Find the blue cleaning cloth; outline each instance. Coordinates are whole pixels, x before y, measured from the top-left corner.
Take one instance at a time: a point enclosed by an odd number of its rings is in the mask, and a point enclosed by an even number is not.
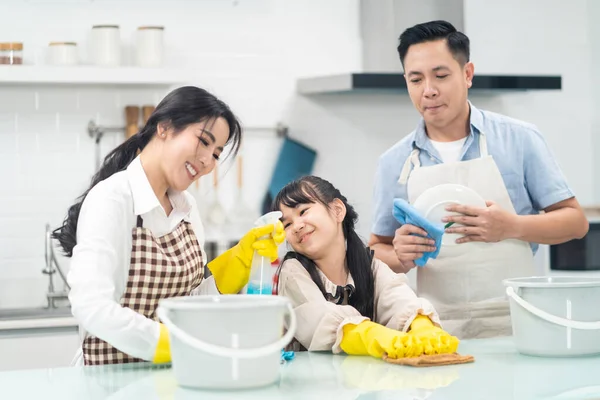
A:
[[[435,259],[438,255],[441,248],[441,242],[444,231],[444,225],[440,224],[436,224],[429,221],[424,217],[411,205],[406,200],[399,198],[395,198],[393,204],[393,208],[392,213],[396,220],[402,224],[410,224],[422,228],[427,232],[429,237],[435,241],[436,250],[432,252],[427,252],[419,259],[415,260],[415,264],[420,267],[424,266],[430,258]]]

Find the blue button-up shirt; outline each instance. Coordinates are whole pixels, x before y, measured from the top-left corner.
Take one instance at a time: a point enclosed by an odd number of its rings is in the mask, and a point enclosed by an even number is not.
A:
[[[479,110],[470,103],[470,131],[461,153],[460,160],[465,161],[480,157],[479,140],[482,131],[486,136],[488,153],[492,156],[500,171],[516,212],[520,215],[538,214],[543,209],[574,196],[562,172],[542,135],[534,125],[491,112]],[[394,236],[395,230],[401,226],[392,215],[393,198],[402,198],[408,200],[406,185],[397,183],[403,166],[413,149],[417,147],[420,151],[419,157],[422,168],[442,163],[441,157],[426,134],[424,121],[421,119],[416,129],[380,156],[374,184],[374,209],[372,233],[382,236]],[[532,250],[537,251],[537,244],[532,244]]]

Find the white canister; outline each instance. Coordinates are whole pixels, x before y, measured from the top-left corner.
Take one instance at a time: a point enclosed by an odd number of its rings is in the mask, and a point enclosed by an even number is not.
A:
[[[90,54],[91,64],[99,66],[108,66],[112,67],[119,66],[121,62],[121,42],[119,26],[115,25],[97,25],[92,27],[91,37]]]
[[[74,42],[50,42],[48,50],[47,58],[50,65],[60,66],[69,65],[74,65],[78,64],[78,57],[77,44]]]
[[[163,65],[164,53],[164,46],[163,37],[164,27],[160,26],[143,26],[138,28],[136,42],[136,64],[140,67],[159,67]]]

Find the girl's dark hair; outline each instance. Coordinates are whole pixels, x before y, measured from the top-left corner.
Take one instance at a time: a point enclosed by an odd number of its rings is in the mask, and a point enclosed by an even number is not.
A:
[[[143,150],[156,133],[158,124],[165,124],[176,133],[183,131],[188,126],[195,123],[213,121],[220,117],[228,123],[229,129],[229,135],[227,143],[232,143],[232,148],[230,154],[237,155],[241,141],[241,125],[236,117],[227,105],[212,94],[201,88],[190,86],[185,86],[171,91],[158,105],[142,129],[108,154],[99,170],[92,178],[89,188],[78,198],[76,203],[70,207],[61,227],[53,231],[53,238],[58,240],[66,256],[71,257],[76,243],[76,234],[78,219],[83,202],[90,191],[94,186],[118,172],[125,170],[132,161],[136,158],[138,150]]]
[[[282,205],[292,208],[302,204],[319,203],[329,208],[332,201],[339,199],[345,204],[346,214],[342,224],[344,236],[347,242],[346,251],[346,262],[350,273],[353,278],[356,287],[354,292],[349,299],[349,304],[355,308],[364,316],[373,320],[374,308],[374,279],[372,267],[373,255],[370,249],[365,246],[355,230],[355,225],[358,219],[357,213],[344,196],[330,182],[315,176],[305,176],[286,185],[277,195],[273,203],[273,211],[279,210]],[[287,253],[281,265],[288,259],[295,258],[302,264],[325,297],[326,292],[314,261],[301,254],[292,251]]]

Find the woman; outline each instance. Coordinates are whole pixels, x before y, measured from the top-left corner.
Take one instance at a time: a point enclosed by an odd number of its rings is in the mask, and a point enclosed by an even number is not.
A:
[[[70,208],[63,225],[54,232],[66,255],[72,257],[68,279],[71,290],[69,296],[73,314],[79,322],[83,340],[77,364],[89,365],[151,361],[158,363],[170,361],[170,349],[167,328],[156,319],[155,311],[160,299],[203,293],[237,293],[248,281],[253,250],[274,259],[284,235],[282,226],[265,226],[251,230],[233,247],[207,265],[214,278],[203,280],[205,254],[203,250],[204,232],[193,197],[185,191],[194,181],[213,170],[226,145],[230,144],[235,156],[241,141],[241,125],[227,105],[205,90],[194,87],[182,87],[171,92],[162,100],[141,131],[111,152],[79,201]],[[267,240],[258,240],[260,236],[269,235]]]
[[[372,257],[372,253],[363,243],[354,228],[358,215],[342,194],[329,181],[313,176],[306,176],[285,186],[274,199],[274,209],[281,211],[286,237],[293,250],[284,257],[277,280],[277,293],[292,300],[298,320],[296,340],[309,351],[330,351],[355,355],[370,355],[379,359],[385,354],[391,358],[398,358],[456,352],[458,340],[441,329],[438,315],[429,301],[418,297],[408,285],[405,274],[396,274],[385,264]]]

